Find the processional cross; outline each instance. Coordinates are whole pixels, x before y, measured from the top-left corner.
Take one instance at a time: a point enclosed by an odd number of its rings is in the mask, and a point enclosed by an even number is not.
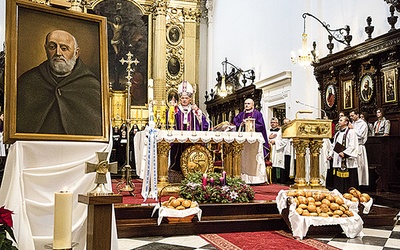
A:
[[[96,172],[96,176],[95,180],[96,186],[92,191],[88,192],[88,195],[95,196],[103,196],[115,194],[104,185],[107,183],[106,174],[108,173],[106,172],[117,173],[117,166],[118,166],[117,162],[109,163],[107,160],[108,152],[96,152],[96,155],[98,163],[93,163],[87,162],[85,163],[86,167],[85,173],[87,173]]]
[[[127,79],[126,85],[127,93],[127,110],[126,119],[127,133],[126,156],[126,165],[122,168],[123,174],[122,179],[117,185],[117,190],[120,194],[125,191],[130,193],[134,197],[133,191],[136,189],[131,179],[131,166],[129,165],[130,159],[130,154],[129,149],[130,145],[131,116],[130,118],[131,112],[131,84],[132,86],[131,80],[132,78],[131,73],[135,71],[132,68],[132,64],[135,64],[136,67],[140,62],[136,57],[133,61],[133,54],[129,51],[126,55],[128,59],[121,58],[120,62],[122,65],[126,63],[128,68],[126,69],[127,75],[125,78]]]

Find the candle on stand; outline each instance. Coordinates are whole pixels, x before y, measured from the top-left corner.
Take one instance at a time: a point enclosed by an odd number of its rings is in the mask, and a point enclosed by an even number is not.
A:
[[[169,122],[168,122],[171,129],[173,128],[175,120],[175,116],[174,111],[175,113],[174,107],[175,106],[171,105],[170,104],[168,114],[169,118]]]
[[[53,245],[53,249],[71,249],[72,245],[72,215],[73,197],[73,193],[68,191],[61,191],[55,193],[54,206],[54,224]]]
[[[226,185],[226,171],[223,171],[222,173],[222,177],[224,180],[224,185]]]

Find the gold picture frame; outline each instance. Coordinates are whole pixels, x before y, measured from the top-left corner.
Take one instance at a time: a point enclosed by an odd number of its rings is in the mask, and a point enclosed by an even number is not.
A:
[[[170,44],[175,46],[179,44],[181,42],[182,38],[182,33],[181,28],[177,25],[172,25],[167,28],[167,40]]]
[[[391,69],[389,70],[383,71],[384,75],[384,83],[383,81],[384,89],[384,103],[390,103],[397,102],[397,93],[398,85],[397,87],[398,77],[398,70],[396,67],[395,69]]]
[[[372,77],[371,74],[367,73],[361,77],[359,88],[360,94],[360,100],[365,103],[370,102],[372,99],[374,95],[375,90],[374,87],[374,82]]]
[[[336,102],[336,90],[334,84],[328,84],[326,88],[325,95],[325,101],[328,108],[332,108]]]
[[[94,141],[105,142],[109,140],[109,108],[106,19],[105,17],[56,8],[41,4],[19,0],[8,0],[6,7],[6,61],[5,70],[6,74],[5,83],[5,142],[9,143],[19,140],[55,140],[78,141]],[[39,77],[42,68],[49,72],[46,52],[50,52],[52,46],[60,50],[62,46],[60,42],[55,45],[46,44],[47,35],[57,30],[58,34],[69,34],[68,38],[74,37],[79,51],[70,49],[77,59],[70,77],[78,76],[72,80],[62,76],[58,83],[47,76],[48,81],[42,80],[46,77]],[[76,69],[79,65],[86,65],[81,68],[83,75],[77,75]],[[63,89],[67,82],[72,82],[68,90]],[[34,90],[31,95],[26,95],[27,89]],[[33,84],[34,80],[40,84],[34,89]],[[35,112],[29,111],[33,107],[37,107]],[[67,112],[66,105],[71,105]],[[50,115],[50,109],[53,113],[58,115]],[[30,74],[34,68],[36,73]],[[84,81],[86,84],[77,84]],[[41,101],[47,105],[41,105]],[[77,103],[72,107],[73,102]]]
[[[343,100],[343,109],[349,109],[353,108],[353,81],[351,80],[345,80],[342,82]]]

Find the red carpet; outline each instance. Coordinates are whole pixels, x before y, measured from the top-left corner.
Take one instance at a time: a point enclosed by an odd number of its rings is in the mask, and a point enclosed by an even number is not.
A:
[[[267,184],[261,184],[259,185],[251,185],[255,193],[255,200],[275,200],[278,193],[281,189],[287,190],[289,187],[284,185],[274,184],[269,185]],[[146,202],[143,202],[143,197],[141,196],[142,180],[140,179],[132,179],[135,186],[134,192],[135,196],[133,196],[128,193],[123,193],[123,204],[135,204],[154,203],[158,202],[154,199],[147,199]],[[119,180],[113,178],[112,183],[114,193],[118,193],[115,188]],[[162,197],[167,199],[170,197]]]
[[[290,250],[294,249],[299,250],[336,250],[337,248],[313,239],[304,239],[300,241],[293,238],[291,234],[283,231],[263,231],[259,232],[248,232],[232,233],[210,234],[205,234],[199,235],[204,239],[217,248],[223,250],[246,250],[269,249]]]

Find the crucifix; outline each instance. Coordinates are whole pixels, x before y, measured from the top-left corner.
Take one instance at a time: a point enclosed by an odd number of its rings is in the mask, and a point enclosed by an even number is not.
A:
[[[130,193],[132,196],[135,187],[131,179],[130,153],[129,151],[130,147],[130,141],[131,119],[131,85],[132,85],[131,81],[132,77],[131,75],[135,70],[131,68],[133,63],[136,67],[140,63],[137,58],[133,59],[133,54],[129,51],[126,55],[127,59],[122,58],[120,61],[122,65],[126,63],[127,65],[126,71],[127,73],[126,79],[127,79],[126,83],[127,97],[127,112],[126,119],[127,133],[126,156],[126,164],[122,170],[123,173],[121,181],[117,185],[117,191],[120,193],[125,191]]]
[[[88,192],[88,195],[95,196],[100,196],[113,195],[113,192],[108,189],[105,185],[107,182],[106,176],[107,172],[116,173],[117,173],[117,162],[110,163],[109,164],[107,160],[108,152],[96,152],[98,163],[93,163],[87,162],[85,163],[86,167],[85,173],[87,173],[96,172],[96,176],[95,183],[97,184],[96,186],[92,191]]]

